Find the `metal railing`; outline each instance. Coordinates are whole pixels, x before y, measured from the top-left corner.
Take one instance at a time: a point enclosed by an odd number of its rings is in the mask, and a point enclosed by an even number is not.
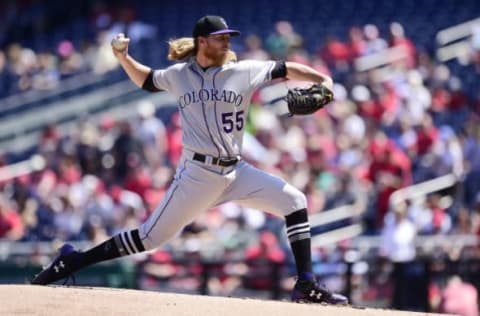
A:
[[[331,210],[327,210],[310,216],[310,223],[312,228],[350,219],[349,225],[318,234],[312,237],[312,247],[329,247],[343,240],[355,239],[352,243],[360,245],[364,248],[367,240],[370,248],[377,247],[380,243],[380,237],[360,237],[364,231],[363,225],[358,221],[353,220],[359,215],[354,205],[346,205]],[[390,208],[406,200],[414,199],[425,196],[430,193],[436,192],[453,186],[457,183],[458,179],[454,174],[448,174],[443,176],[416,184],[400,189],[392,193],[389,200]],[[418,238],[417,244],[433,245],[438,246],[445,240],[437,236],[430,239],[421,237]],[[458,238],[459,242],[469,245],[476,242],[476,236],[467,238],[464,236]],[[435,240],[428,244],[427,240]]]
[[[401,202],[407,200],[413,199],[424,196],[430,193],[437,192],[444,189],[451,187],[456,184],[458,180],[456,176],[452,173],[430,180],[426,181],[403,188],[399,189],[392,193],[389,200],[390,208]]]
[[[457,25],[446,28],[438,32],[436,36],[436,40],[439,45],[444,45],[469,36],[472,35],[473,29],[476,27],[480,27],[480,17],[459,24]]]
[[[66,132],[73,128],[77,119],[83,115],[89,115],[92,119],[99,118],[101,114],[108,113],[113,117],[117,119],[122,119],[133,116],[137,110],[136,104],[142,100],[149,100],[153,102],[156,107],[168,105],[176,104],[176,100],[168,93],[160,93],[150,94],[139,89],[131,81],[127,80],[98,89],[85,94],[79,95],[34,109],[24,112],[16,116],[14,120],[10,118],[0,119],[0,147],[6,151],[20,151],[28,149],[37,144],[42,128],[49,123],[54,123],[60,132]]]
[[[449,27],[438,32],[436,36],[436,39],[438,46],[436,53],[437,59],[443,63],[452,59],[465,57],[470,54],[471,47],[470,38],[474,33],[476,29],[480,33],[480,17],[472,20]]]
[[[355,69],[360,72],[370,70],[378,67],[385,66],[391,64],[396,61],[408,58],[408,53],[404,47],[399,46],[385,49],[376,53],[363,56],[359,57],[354,61]]]
[[[48,99],[93,85],[97,85],[105,81],[106,81],[106,76],[101,76],[90,73],[84,73],[63,80],[59,82],[58,87],[50,90],[33,90],[19,93],[0,99],[0,117],[10,112],[17,112],[26,105],[36,103],[46,103]]]
[[[364,230],[362,223],[351,223],[349,225],[331,230],[312,236],[312,247],[324,247],[333,245],[343,240],[354,238],[362,234]],[[358,212],[355,205],[345,205],[329,210],[327,210],[311,215],[309,220],[312,228],[327,225],[346,220],[351,220],[358,216]]]

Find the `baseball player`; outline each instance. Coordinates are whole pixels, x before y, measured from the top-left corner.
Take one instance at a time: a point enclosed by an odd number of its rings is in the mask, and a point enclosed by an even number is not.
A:
[[[298,276],[292,295],[292,301],[337,304],[347,304],[347,298],[339,294],[333,293],[317,283],[312,271],[311,256],[311,239],[305,195],[282,179],[255,168],[241,158],[242,142],[248,110],[253,92],[265,82],[278,78],[285,78],[323,84],[331,89],[332,79],[307,66],[293,62],[244,60],[237,62],[230,46],[230,37],[240,35],[239,31],[229,28],[223,18],[218,16],[205,16],[197,21],[193,30],[193,38],[180,38],[169,42],[169,59],[179,62],[165,69],[154,70],[138,62],[128,54],[128,39],[119,33],[112,42],[113,53],[132,81],[141,88],[152,92],[166,90],[177,97],[183,132],[183,151],[172,183],[164,199],[147,220],[139,228],[123,232],[86,251],[78,251],[68,244],[63,245],[59,254],[50,265],[33,278],[32,284],[45,285],[65,278],[81,268],[100,262],[153,249],[170,239],[197,216],[209,208],[231,200],[243,206],[268,211],[285,218],[287,234],[295,260]]]

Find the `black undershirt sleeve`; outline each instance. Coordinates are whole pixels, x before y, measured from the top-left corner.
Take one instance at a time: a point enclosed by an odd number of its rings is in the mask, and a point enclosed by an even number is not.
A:
[[[157,88],[154,84],[153,79],[153,75],[154,71],[152,69],[149,73],[142,86],[142,90],[143,89],[150,92],[155,92],[162,91],[162,89]]]
[[[277,61],[271,72],[271,79],[283,78],[286,77],[287,73],[287,69],[286,66],[285,61]]]

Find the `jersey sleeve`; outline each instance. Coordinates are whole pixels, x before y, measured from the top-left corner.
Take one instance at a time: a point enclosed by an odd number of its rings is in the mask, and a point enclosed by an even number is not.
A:
[[[248,61],[249,75],[250,84],[255,87],[259,86],[265,82],[272,80],[272,71],[275,67],[277,63],[274,61],[261,61],[252,60]]]
[[[171,67],[163,69],[158,69],[153,72],[153,83],[155,87],[161,90],[163,90],[170,91],[172,79],[173,72]]]

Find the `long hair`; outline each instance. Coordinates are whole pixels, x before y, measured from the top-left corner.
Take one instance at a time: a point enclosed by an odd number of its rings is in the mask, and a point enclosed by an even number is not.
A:
[[[179,61],[183,60],[188,57],[194,56],[197,50],[197,46],[193,38],[189,37],[183,37],[176,39],[172,39],[168,41],[169,47],[168,55],[168,59],[174,61]]]
[[[168,41],[169,48],[168,55],[168,59],[172,61],[181,61],[189,57],[195,56],[197,52],[198,48],[198,44],[197,40],[191,37],[183,37],[176,39],[172,39]],[[236,53],[231,50],[230,49],[227,53],[225,60],[225,63],[232,61],[236,61],[237,59]]]

